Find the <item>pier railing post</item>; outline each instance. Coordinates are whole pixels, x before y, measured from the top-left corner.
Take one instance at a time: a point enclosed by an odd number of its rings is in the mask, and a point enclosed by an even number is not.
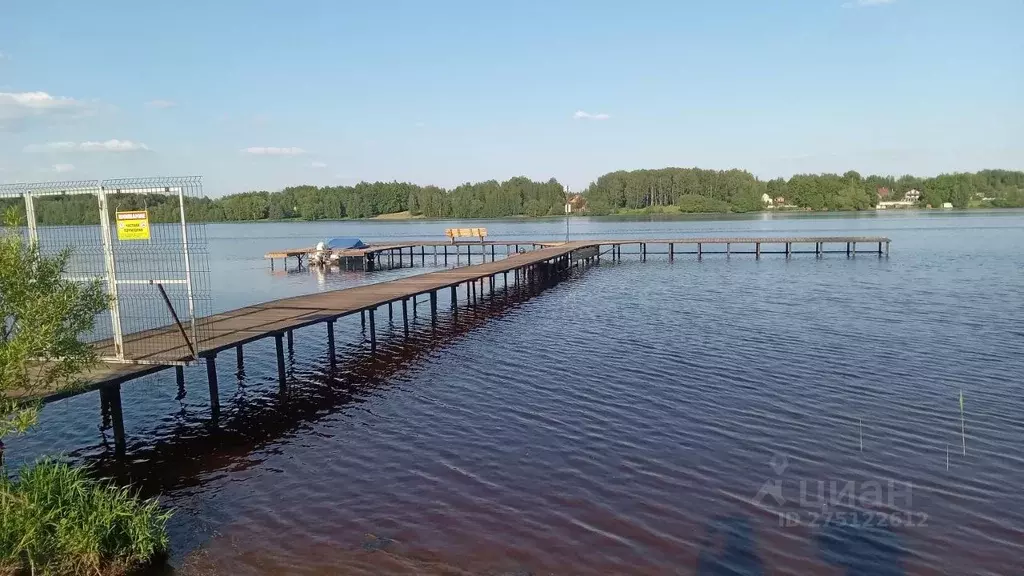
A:
[[[674,261],[674,246],[673,242],[668,244],[669,254],[669,262]]]

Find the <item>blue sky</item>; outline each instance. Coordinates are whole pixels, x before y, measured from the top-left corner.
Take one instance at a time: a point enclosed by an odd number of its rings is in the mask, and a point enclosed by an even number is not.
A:
[[[672,166],[748,169],[763,178],[822,171],[927,175],[992,167],[1024,170],[1024,1],[1011,0],[722,0],[713,2],[568,0],[476,1],[265,1],[169,2],[6,0],[0,6],[0,182],[158,175],[202,174],[209,196],[302,183],[349,184],[362,179],[402,180],[443,185],[519,175],[558,179],[577,189],[609,170]]]

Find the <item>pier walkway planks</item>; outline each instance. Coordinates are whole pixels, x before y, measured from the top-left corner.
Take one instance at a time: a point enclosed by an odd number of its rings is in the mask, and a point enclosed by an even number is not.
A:
[[[198,345],[200,358],[213,357],[219,352],[265,338],[344,316],[500,274],[558,259],[592,242],[571,242],[567,244],[517,254],[492,262],[432,272],[390,281],[271,301],[213,315],[199,320],[201,327],[198,332],[207,336]],[[125,351],[130,351],[133,346],[150,354],[134,356],[136,360],[159,362],[191,360],[190,351],[176,326],[125,335],[124,340]],[[84,385],[71,391],[62,391],[43,397],[45,402],[91,391],[103,385],[120,383],[171,367],[167,365],[141,364],[102,364],[83,376]],[[113,353],[110,340],[96,343],[99,354]]]
[[[841,253],[845,250],[825,250],[823,244],[845,244],[846,254],[864,253],[855,245],[878,245],[877,253],[881,256],[883,243],[887,255],[890,239],[883,237],[849,236],[823,237],[687,237],[671,239],[618,238],[565,242],[537,241],[486,241],[482,243],[458,243],[453,246],[482,245],[535,246],[534,250],[522,253],[511,253],[503,258],[484,263],[442,270],[379,283],[277,300],[245,307],[199,319],[198,333],[205,336],[197,344],[198,356],[209,361],[220,352],[272,336],[278,338],[290,331],[400,301],[520,269],[527,269],[562,259],[579,250],[582,258],[593,258],[601,247],[610,247],[612,258],[621,257],[622,245],[639,245],[642,259],[646,259],[649,244],[667,245],[670,259],[676,254],[675,245],[697,245],[699,256],[703,245],[756,245],[755,255],[761,256],[761,244],[785,246],[785,254],[798,253],[791,248],[795,244],[813,244],[815,253]],[[129,334],[124,337],[125,351],[134,359],[149,364],[101,364],[83,376],[83,386],[70,390],[55,391],[42,397],[45,402],[79,394],[105,386],[118,384],[171,367],[168,363],[189,361],[193,356],[176,325],[162,328]],[[378,250],[409,249],[425,246],[454,245],[448,242],[414,241],[405,243],[382,245],[372,248]],[[95,343],[98,354],[113,355],[113,343],[108,340]],[[436,314],[436,298],[432,298],[432,312]]]

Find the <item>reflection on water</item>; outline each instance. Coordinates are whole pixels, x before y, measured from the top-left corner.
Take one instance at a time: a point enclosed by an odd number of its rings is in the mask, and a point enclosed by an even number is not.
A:
[[[48,405],[40,431],[11,443],[9,454],[22,458],[58,448],[123,480],[131,479],[178,510],[172,522],[174,574],[868,574],[1017,573],[1024,546],[1024,498],[1018,490],[1024,463],[1019,386],[1024,360],[1017,352],[1024,312],[1019,302],[1024,266],[1024,215],[892,215],[892,217],[573,221],[577,236],[881,234],[893,237],[892,258],[828,256],[709,257],[607,262],[541,292],[443,319],[434,333],[421,305],[410,343],[402,342],[402,327],[378,313],[383,346],[376,358],[368,355],[357,317],[338,322],[339,365],[330,369],[322,326],[297,331],[287,390],[278,390],[272,340],[247,346],[244,369],[236,375],[233,362],[219,362],[222,408],[217,427],[212,426],[203,367],[187,369],[185,395],[179,395],[172,373],[148,377],[123,388],[130,458],[118,463],[102,440],[95,394]],[[334,235],[422,237],[446,223],[210,226],[215,297],[219,308],[419,273],[419,268],[376,273],[271,274],[260,254],[313,236]],[[891,481],[901,488],[894,506],[857,505],[860,511],[925,515],[917,524],[866,522],[834,514],[851,508],[819,500],[803,486],[825,486],[829,495]],[[564,236],[564,222],[488,223],[492,235],[524,238]],[[958,393],[965,395],[967,456],[962,455]],[[757,499],[759,488],[779,481],[781,499]],[[779,511],[801,520],[780,523]]]

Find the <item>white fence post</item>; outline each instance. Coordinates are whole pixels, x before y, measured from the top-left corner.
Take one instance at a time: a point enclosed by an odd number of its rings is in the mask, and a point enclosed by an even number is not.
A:
[[[26,217],[29,243],[34,246],[38,246],[38,237],[36,217],[34,207],[34,202],[31,190],[26,190],[24,193],[24,198],[26,209]]]
[[[100,220],[107,285],[110,298],[110,312],[116,359],[121,361],[125,360],[119,303],[118,296],[118,287],[116,275],[116,270],[106,193],[106,189],[101,186],[97,193],[100,215]]]
[[[197,332],[197,321],[195,311],[190,259],[184,201],[184,195],[183,188],[179,188],[178,193],[184,264],[185,281],[187,290],[187,297],[194,355],[194,360],[198,360],[197,356],[200,344]]]

